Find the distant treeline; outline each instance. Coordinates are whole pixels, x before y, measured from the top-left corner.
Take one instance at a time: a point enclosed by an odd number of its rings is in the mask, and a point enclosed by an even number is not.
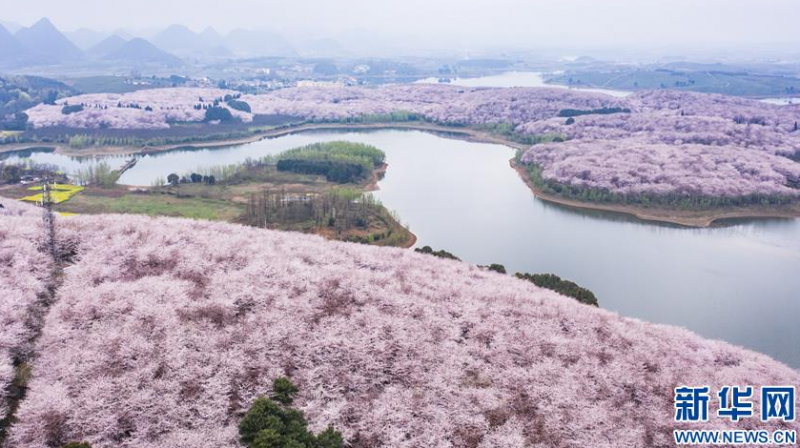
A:
[[[589,110],[569,109],[563,109],[558,113],[559,117],[565,117],[563,118],[574,117],[584,115],[598,114],[603,115],[607,114],[626,113],[631,113],[631,110],[628,108],[612,107],[604,107],[602,108],[593,109]]]
[[[380,166],[385,161],[385,154],[374,146],[358,143],[342,141],[317,143],[286,151],[278,156],[277,167],[278,171],[287,171],[302,174],[324,175],[328,181],[340,183],[356,182],[366,179],[376,167]]]
[[[321,194],[293,194],[282,190],[266,190],[259,193],[251,194],[242,221],[246,224],[258,227],[308,231],[315,228],[333,232],[340,235],[352,231],[363,232],[364,236],[350,235],[349,241],[370,244],[382,242],[388,243],[404,236],[393,230],[393,221],[397,221],[397,217],[391,215],[380,202],[370,194],[363,194],[359,191],[345,188],[336,188]]]
[[[558,276],[553,274],[539,274],[517,273],[516,277],[521,279],[530,281],[540,287],[552,290],[566,296],[574,298],[582,303],[598,307],[598,301],[594,294],[589,290],[578,285],[574,282],[562,279]]]
[[[315,120],[311,120],[311,122],[333,123],[376,123],[399,122],[410,122],[431,121],[421,114],[405,111],[398,111],[385,114],[365,114],[357,116],[334,119]]]
[[[0,144],[30,143],[45,144],[68,144],[75,148],[83,148],[93,146],[158,146],[180,144],[188,144],[207,141],[243,138],[263,133],[267,128],[296,125],[305,121],[301,118],[284,115],[255,115],[252,122],[246,123],[239,120],[231,120],[217,124],[203,123],[177,123],[168,129],[72,128],[61,126],[31,129],[24,126],[28,119],[26,114],[15,126],[22,132],[0,136]],[[8,118],[13,120],[13,115]]]

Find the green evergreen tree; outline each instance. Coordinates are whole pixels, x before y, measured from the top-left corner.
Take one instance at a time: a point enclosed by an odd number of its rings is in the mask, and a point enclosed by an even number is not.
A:
[[[286,378],[280,377],[273,382],[273,393],[276,401],[265,397],[257,398],[239,425],[240,439],[243,444],[250,448],[342,448],[344,442],[341,434],[331,426],[317,436],[308,430],[308,424],[302,411],[289,407],[298,391],[297,387]]]

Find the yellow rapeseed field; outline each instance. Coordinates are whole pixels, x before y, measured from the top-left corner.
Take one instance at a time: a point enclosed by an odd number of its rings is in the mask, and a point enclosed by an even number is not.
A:
[[[50,192],[51,201],[56,204],[64,202],[68,200],[78,193],[84,190],[85,187],[67,184],[52,184]],[[36,186],[27,189],[31,191],[40,191],[40,193],[21,198],[20,200],[29,202],[42,203],[42,186]]]

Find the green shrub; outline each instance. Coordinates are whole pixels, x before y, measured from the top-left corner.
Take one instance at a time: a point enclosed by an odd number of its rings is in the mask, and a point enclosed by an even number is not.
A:
[[[497,272],[502,274],[506,274],[507,272],[505,266],[501,264],[494,263],[486,267],[490,271],[492,271]]]
[[[204,122],[219,121],[223,123],[233,121],[234,118],[231,112],[227,108],[214,106],[206,110],[205,115]]]
[[[582,303],[598,307],[598,300],[592,291],[582,287],[571,281],[561,279],[559,276],[552,274],[539,274],[517,273],[515,277],[530,281],[540,287],[552,290],[566,296],[574,298]]]
[[[62,108],[61,113],[64,115],[71,115],[69,114],[80,112],[84,110],[83,106],[79,104],[80,105],[66,105]]]
[[[435,251],[429,246],[423,246],[425,247],[415,249],[415,252],[432,255],[440,258],[449,259],[460,261],[460,259],[451,253],[444,250]]]
[[[273,396],[277,401],[264,397],[257,398],[239,425],[240,441],[249,448],[342,448],[344,443],[341,434],[330,426],[317,436],[310,432],[307,427],[307,422],[302,411],[289,407],[298,391],[297,387],[286,378],[277,378],[273,383]]]
[[[226,102],[227,106],[233,109],[247,113],[251,113],[251,109],[250,105],[246,102],[239,100],[233,99]]]
[[[300,390],[285,377],[280,377],[273,382],[273,399],[285,405],[291,405],[295,396]]]
[[[317,436],[317,448],[341,448],[344,442],[341,433],[335,430],[332,426],[327,426],[329,427]]]

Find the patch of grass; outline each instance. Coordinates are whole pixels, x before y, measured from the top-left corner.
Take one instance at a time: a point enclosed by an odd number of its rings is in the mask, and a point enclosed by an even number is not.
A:
[[[23,362],[16,367],[15,374],[12,384],[17,387],[22,388],[26,387],[32,375],[32,367],[30,364]]]
[[[196,197],[180,197],[163,194],[126,194],[118,197],[113,197],[94,195],[83,195],[63,207],[59,207],[59,212],[87,214],[102,213],[141,214],[152,216],[165,216],[212,220],[235,221],[243,211],[243,207],[231,202],[220,200]]]

